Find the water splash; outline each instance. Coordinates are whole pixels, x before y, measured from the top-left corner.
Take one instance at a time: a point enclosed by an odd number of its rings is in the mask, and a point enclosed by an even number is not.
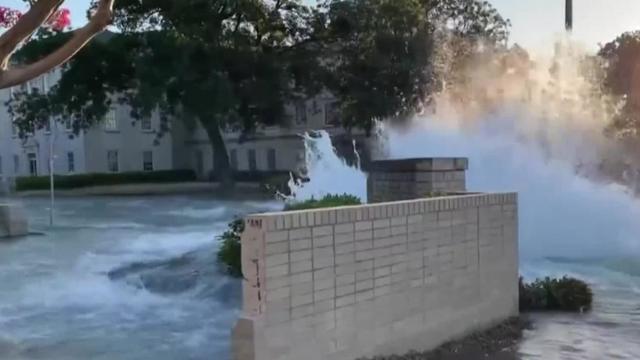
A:
[[[365,203],[367,199],[366,188],[366,175],[360,170],[360,158],[354,146],[357,162],[356,166],[349,166],[345,160],[339,157],[336,150],[333,146],[329,134],[325,131],[318,131],[312,134],[308,133],[303,136],[305,149],[306,171],[307,182],[296,181],[292,178],[289,182],[289,186],[292,195],[286,199],[290,201],[299,201],[313,198],[317,199],[329,194],[351,194],[359,197]]]
[[[615,111],[612,99],[600,91],[594,60],[572,43],[566,41],[557,43],[554,58],[534,60],[517,48],[503,53],[479,52],[472,67],[455,68],[458,76],[466,76],[466,81],[448,86],[434,100],[432,108],[414,119],[408,127],[402,129],[380,126],[378,132],[380,141],[379,158],[456,156],[469,157],[468,188],[473,191],[517,191],[520,196],[520,240],[522,257],[559,256],[599,256],[640,253],[640,242],[636,240],[640,229],[640,204],[620,185],[602,181],[600,166],[605,161],[626,161],[626,155],[616,143],[603,134]],[[346,192],[366,199],[366,174],[338,158],[326,134],[317,138],[305,137],[310,181],[294,191],[298,197],[319,196],[326,193]]]

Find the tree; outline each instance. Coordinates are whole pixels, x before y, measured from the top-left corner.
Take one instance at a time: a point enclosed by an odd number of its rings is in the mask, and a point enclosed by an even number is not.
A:
[[[598,54],[605,62],[604,71],[605,71],[603,87],[612,95],[620,99],[621,105],[611,124],[609,131],[620,136],[637,139],[640,128],[640,31],[624,33],[601,48]]]
[[[326,76],[325,85],[338,99],[342,125],[348,128],[357,127],[370,131],[375,121],[389,119],[402,120],[419,111],[430,101],[430,96],[441,88],[443,77],[451,75],[451,71],[443,71],[439,66],[453,58],[461,64],[471,58],[468,54],[462,55],[462,49],[467,51],[481,42],[489,45],[506,44],[509,24],[488,2],[476,0],[331,0],[326,3],[326,23],[323,54],[330,59],[324,62]],[[443,52],[445,42],[457,46],[455,52]]]
[[[10,108],[16,122],[23,133],[45,126],[48,117],[73,118],[75,131],[82,131],[100,122],[111,105],[115,102],[131,106],[133,118],[140,119],[158,110],[162,120],[160,135],[170,129],[172,121],[183,121],[187,124],[200,123],[207,132],[213,148],[215,176],[227,185],[231,185],[232,176],[227,152],[220,129],[237,128],[248,134],[258,125],[271,124],[284,120],[284,103],[312,84],[302,65],[312,66],[316,60],[312,50],[299,45],[309,40],[316,13],[298,0],[263,1],[259,0],[186,0],[182,1],[150,0],[121,0],[114,9],[114,23],[122,33],[109,33],[89,45],[63,68],[62,78],[47,94],[33,93],[16,94]],[[65,33],[27,44],[17,56],[23,61],[28,61],[67,41]]]
[[[59,30],[68,25],[68,11],[60,8],[64,0],[27,0],[31,8],[23,15],[16,11],[4,7],[0,7],[0,27],[9,27],[6,31],[0,35],[0,89],[11,87],[35,78],[63,64],[72,57],[96,35],[106,28],[111,20],[113,0],[99,0],[95,11],[86,25],[74,31],[62,45],[31,63],[10,68],[12,56],[20,46],[27,40],[40,28],[44,25]]]

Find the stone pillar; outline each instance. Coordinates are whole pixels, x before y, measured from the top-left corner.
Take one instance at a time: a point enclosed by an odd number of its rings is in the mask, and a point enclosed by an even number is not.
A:
[[[24,236],[28,234],[28,223],[26,214],[22,206],[11,204],[0,204],[0,238]]]
[[[414,159],[385,160],[372,162],[368,168],[367,192],[369,203],[398,201],[423,198],[437,194],[466,193],[465,172],[468,168],[468,158],[419,158]]]

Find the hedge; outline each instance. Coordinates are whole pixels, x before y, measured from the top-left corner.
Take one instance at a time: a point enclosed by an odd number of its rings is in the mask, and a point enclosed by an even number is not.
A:
[[[195,172],[191,170],[168,170],[164,171],[138,172],[108,173],[97,173],[62,176],[55,176],[54,181],[56,189],[74,189],[92,186],[146,183],[167,183],[196,181],[197,178]],[[40,176],[38,177],[22,177],[16,178],[16,191],[41,190],[47,190],[50,186],[49,176]]]
[[[583,312],[591,310],[593,299],[593,294],[591,289],[588,284],[583,281],[565,276],[559,279],[548,278],[538,279],[531,283],[525,283],[521,277],[519,281],[519,307],[521,312],[534,311],[552,311]]]
[[[218,253],[218,260],[227,274],[236,277],[242,277],[241,266],[241,235],[244,229],[244,223],[243,219],[236,219],[228,224],[228,230],[218,238],[223,242]],[[327,195],[318,200],[313,199],[298,203],[286,204],[283,210],[288,211],[323,208],[356,205],[361,204],[361,200],[354,196],[345,194],[343,195]]]

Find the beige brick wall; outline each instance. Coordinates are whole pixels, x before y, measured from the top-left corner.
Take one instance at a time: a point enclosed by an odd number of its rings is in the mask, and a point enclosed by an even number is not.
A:
[[[246,219],[246,230],[242,239],[244,282],[244,313],[233,333],[233,353],[236,360],[353,360],[359,357],[429,349],[467,332],[493,324],[518,313],[518,297],[517,194],[472,195],[416,200],[341,208],[256,215]]]

